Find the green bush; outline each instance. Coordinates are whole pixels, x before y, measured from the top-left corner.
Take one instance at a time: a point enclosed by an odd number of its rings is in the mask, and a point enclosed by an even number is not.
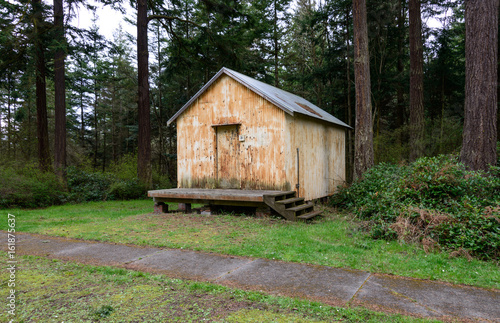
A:
[[[372,237],[378,239],[397,239],[422,242],[428,247],[438,247],[455,251],[460,250],[464,253],[478,257],[498,259],[500,255],[500,173],[497,167],[493,167],[489,174],[469,171],[454,157],[441,155],[437,157],[422,158],[407,166],[397,166],[389,164],[379,164],[364,174],[363,179],[355,183],[351,187],[343,189],[331,199],[334,205],[351,210],[361,219],[369,221],[369,231]]]
[[[168,175],[162,175],[157,173],[153,173],[153,189],[165,189],[172,188],[173,186]]]
[[[128,199],[142,198],[146,197],[146,187],[140,183],[134,175],[132,178],[121,178],[112,173],[91,172],[71,167],[67,171],[68,177],[68,187],[70,191],[71,200],[78,202],[91,201],[113,200]]]
[[[24,166],[14,165],[0,169],[0,208],[8,208],[12,207],[31,208],[44,207],[63,203],[128,199],[147,198],[147,188],[137,180],[137,164],[135,155],[127,155],[118,163],[111,166],[109,172],[92,171],[90,166],[81,165],[77,168],[73,166],[67,168],[67,186],[63,185],[52,172],[41,172],[36,166]],[[169,188],[171,185],[168,177],[153,173],[153,184],[155,188]]]
[[[72,167],[67,168],[67,182],[71,200],[76,202],[93,201],[100,201],[108,199],[109,192],[108,192],[113,180],[110,175],[100,172],[90,172]]]
[[[62,185],[54,174],[41,172],[36,168],[32,166],[27,166],[17,170],[10,168],[6,168],[0,169],[0,208],[18,207],[27,208],[33,208],[44,207],[57,204],[61,204],[67,201],[67,193]]]
[[[111,174],[115,177],[122,180],[128,180],[137,178],[137,154],[128,154],[121,157],[119,161],[115,163],[111,163],[107,170],[107,172]]]
[[[137,179],[127,180],[123,180],[119,179],[110,185],[108,192],[111,199],[118,199],[122,200],[133,199],[137,199],[146,197],[146,192],[147,190],[145,186],[140,183]]]

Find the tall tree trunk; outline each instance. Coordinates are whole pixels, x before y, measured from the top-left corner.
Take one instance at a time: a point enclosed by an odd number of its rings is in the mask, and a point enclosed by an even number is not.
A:
[[[165,153],[164,146],[163,121],[162,96],[161,67],[162,58],[161,53],[161,39],[160,26],[158,23],[157,28],[157,44],[158,66],[158,85],[157,83],[158,89],[158,116],[159,138],[158,161],[159,165],[158,169],[160,174],[163,175],[164,165],[164,157],[163,157]]]
[[[12,116],[11,112],[12,90],[11,80],[10,73],[7,77],[7,85],[8,89],[7,98],[7,147],[7,158],[12,158],[11,152],[12,142],[12,126],[11,128]]]
[[[274,29],[273,31],[274,53],[274,69],[275,87],[279,87],[279,78],[278,57],[279,53],[278,34],[278,26],[277,5],[277,0],[274,0],[274,20],[273,25]]]
[[[373,166],[374,161],[373,142],[372,110],[370,92],[370,73],[368,43],[366,0],[353,0],[354,49],[355,93],[356,97],[355,144],[354,173],[354,180],[361,178],[363,173],[368,169]]]
[[[152,187],[151,158],[151,142],[149,88],[148,71],[148,43],[147,26],[148,22],[147,15],[147,0],[138,0],[137,27],[137,45],[138,67],[138,156],[138,179],[148,187]]]
[[[83,76],[80,80],[80,84],[81,88],[80,93],[80,114],[81,122],[80,129],[81,145],[83,149],[85,146],[85,142],[84,138],[85,132],[84,113],[83,94]]]
[[[96,170],[97,168],[98,153],[99,143],[99,133],[98,112],[98,99],[97,80],[97,76],[94,80],[94,116],[93,114],[94,120],[94,152],[93,169]],[[97,71],[97,67],[96,70]]]
[[[51,162],[49,148],[48,128],[47,113],[46,92],[44,47],[41,38],[41,32],[40,27],[43,23],[41,0],[33,0],[32,4],[34,12],[35,38],[34,44],[36,67],[36,95],[37,117],[38,156],[39,168],[43,171],[49,171]]]
[[[56,36],[57,46],[54,63],[54,91],[55,99],[55,128],[54,149],[55,157],[54,162],[56,175],[58,176],[61,181],[65,182],[66,156],[66,123],[65,88],[65,44],[66,42],[64,32],[64,17],[63,0],[54,0],[54,25],[56,29]]]
[[[499,0],[467,0],[465,11],[466,42],[465,46],[466,58],[465,103],[463,142],[460,157],[461,161],[469,168],[473,170],[487,170],[490,165],[496,165],[496,151],[497,131],[496,127],[497,113],[497,91],[498,13]]]
[[[111,113],[111,120],[112,124],[111,129],[111,136],[112,156],[112,160],[115,164],[118,160],[117,151],[117,145],[118,141],[116,137],[116,126],[117,122],[116,109],[116,85],[115,85],[117,81],[115,80],[112,85],[112,92]]]
[[[107,149],[106,144],[106,128],[107,130],[106,123],[106,116],[105,118],[104,116],[102,126],[103,124],[103,136],[102,147],[103,145],[102,154],[102,171],[105,172],[106,168],[106,153]]]
[[[27,154],[27,159],[30,160],[32,156],[32,138],[33,134],[32,129],[32,100],[31,102],[32,96],[28,94],[27,99],[27,104],[28,118],[28,122],[27,147],[28,145]]]
[[[402,127],[404,123],[404,96],[403,79],[404,67],[403,62],[404,56],[404,48],[405,26],[403,0],[399,0],[398,5],[398,16],[397,20],[398,26],[398,57],[397,61],[398,79],[399,81],[397,85],[397,97],[396,126],[394,127],[398,128]]]
[[[97,93],[95,97],[94,108],[94,166],[94,170],[97,170],[97,156],[99,153],[99,122],[97,118]]]
[[[409,29],[410,51],[410,119],[409,123],[410,151],[410,161],[414,161],[423,155],[424,151],[424,130],[425,125],[423,99],[423,53],[422,30],[421,12],[420,5],[420,0],[409,0]]]
[[[350,12],[350,8],[346,8],[345,17],[345,31],[344,38],[346,45],[346,52],[345,56],[346,62],[346,84],[345,88],[346,92],[346,116],[347,124],[351,126],[353,125],[352,120],[351,89],[351,77],[350,73],[351,68],[350,63],[350,37],[349,33],[350,19],[349,20]],[[352,183],[353,177],[354,152],[353,145],[353,137],[352,139],[353,131],[349,129],[346,134],[347,138],[346,171],[347,171],[346,178],[347,183]]]

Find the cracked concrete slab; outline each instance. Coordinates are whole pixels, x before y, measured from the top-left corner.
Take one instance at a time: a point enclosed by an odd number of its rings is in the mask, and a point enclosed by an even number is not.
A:
[[[144,248],[133,246],[110,244],[54,237],[46,237],[34,235],[22,234],[17,233],[16,236],[16,251],[20,254],[24,254],[53,257],[66,260],[70,260],[98,265],[118,265],[136,260],[145,257],[161,250],[157,248]],[[7,238],[7,234],[0,232],[0,239]]]
[[[385,275],[373,275],[357,294],[355,302],[370,307],[384,307],[397,309],[402,313],[408,313],[426,316],[459,316],[474,319],[486,319],[500,322],[500,292],[465,286],[456,286],[445,283]]]
[[[409,314],[434,317],[441,316],[443,315],[419,303],[413,299],[405,295],[400,294],[384,286],[384,285],[377,281],[377,278],[370,278],[361,288],[353,300],[352,305],[358,306],[362,306],[382,311],[396,311],[403,314]]]
[[[215,282],[228,285],[246,288],[258,289],[268,292],[277,292],[285,295],[297,297],[314,298],[332,304],[344,304],[350,300],[370,274],[364,271],[350,270],[319,266],[280,262],[262,259],[258,259],[220,278]]]
[[[240,267],[253,261],[249,259],[230,256],[226,256],[203,253],[193,251],[173,250],[164,250],[151,257],[148,257],[134,262],[127,265],[127,268],[138,270],[143,270],[159,272],[175,277],[180,278],[209,281],[213,281],[219,277]]]
[[[254,259],[183,250],[172,250],[79,240],[22,233],[16,233],[16,253],[50,257],[84,263],[122,267],[142,271],[162,273],[172,277],[213,282],[218,284],[319,301],[332,305],[351,306],[361,305],[375,310],[452,320],[476,320],[492,322],[500,322],[500,290],[493,290],[380,274],[372,274],[362,271],[284,262],[262,259]],[[7,233],[0,230],[0,239],[6,241]],[[7,250],[7,243],[0,244],[0,249]]]
[[[97,243],[86,245],[83,243],[72,248],[61,250],[53,254],[54,257],[70,260],[77,260],[88,263],[108,265],[113,264],[123,264],[135,261],[149,256],[157,252],[161,251],[161,249],[155,248],[140,248],[121,245]]]
[[[15,233],[16,245],[16,252],[22,254],[26,254],[40,256],[50,256],[60,251],[79,247],[79,246],[92,244],[92,242],[83,242],[79,240],[56,237],[50,237],[20,233]],[[4,232],[0,232],[0,239],[4,240],[7,239],[7,233]],[[1,244],[0,247],[5,250],[6,245]]]

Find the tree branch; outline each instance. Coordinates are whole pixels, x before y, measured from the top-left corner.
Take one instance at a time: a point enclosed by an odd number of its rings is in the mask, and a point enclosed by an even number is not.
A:
[[[154,19],[158,20],[165,19],[171,21],[176,20],[180,22],[188,23],[200,28],[204,28],[204,27],[192,21],[183,19],[178,17],[163,15],[156,14],[148,16],[148,22]]]

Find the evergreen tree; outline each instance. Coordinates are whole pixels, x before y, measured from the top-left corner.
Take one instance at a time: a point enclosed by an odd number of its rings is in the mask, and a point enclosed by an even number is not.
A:
[[[422,31],[422,24],[420,4],[420,0],[409,0],[409,5],[410,31],[409,30],[410,45],[410,125],[409,129],[410,133],[410,161],[414,161],[423,154],[424,148],[424,127],[425,125],[423,100],[424,96],[423,87],[423,54]]]
[[[497,103],[498,37],[498,18],[499,0],[468,0],[466,4],[465,13],[466,35],[466,46],[465,50],[466,56],[465,116],[464,121],[463,143],[460,156],[461,161],[468,167],[474,170],[488,170],[490,165],[496,165],[497,159],[496,147],[497,143],[497,113],[498,107]]]
[[[367,19],[366,4],[365,0],[353,0],[354,43],[354,64],[356,91],[356,109],[355,142],[354,173],[354,179],[361,178],[364,172],[373,165],[373,137],[372,118],[370,88],[370,67],[368,45]]]

